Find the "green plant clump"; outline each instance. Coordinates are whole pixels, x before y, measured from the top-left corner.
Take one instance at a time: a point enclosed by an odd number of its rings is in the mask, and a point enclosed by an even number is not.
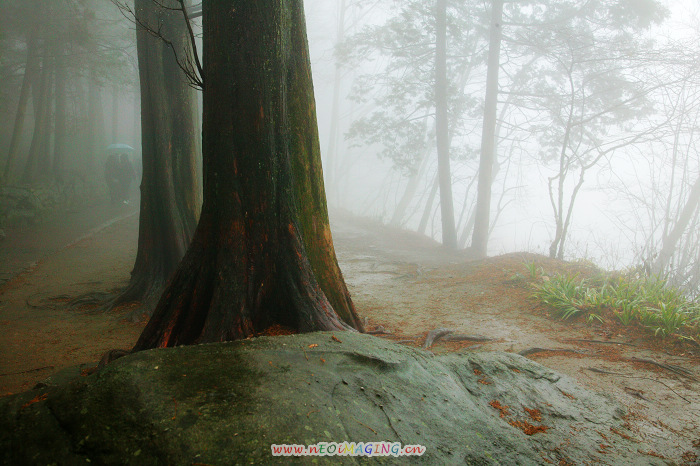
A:
[[[629,278],[623,276],[607,274],[597,278],[587,280],[575,275],[563,275],[557,274],[550,277],[543,275],[542,279],[532,284],[534,291],[533,297],[547,306],[555,316],[564,320],[583,314],[589,322],[593,320],[604,321],[604,316],[619,320],[623,325],[640,325],[653,331],[655,335],[663,338],[683,331],[684,335],[678,335],[684,338],[697,339],[700,331],[700,302],[688,299],[682,291],[669,285],[666,281],[657,277]]]

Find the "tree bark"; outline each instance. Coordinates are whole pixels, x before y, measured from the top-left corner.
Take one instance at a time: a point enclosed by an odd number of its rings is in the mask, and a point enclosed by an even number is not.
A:
[[[336,258],[329,221],[316,114],[316,108],[306,34],[306,22],[302,8],[291,8],[294,27],[292,31],[292,51],[289,78],[288,110],[291,129],[291,148],[290,152],[294,190],[297,201],[296,209],[301,229],[301,235],[313,273],[319,285],[338,316],[347,324],[356,329],[362,329],[362,325],[357,315]]]
[[[112,307],[131,302],[141,303],[134,317],[152,313],[165,287],[188,248],[196,227],[201,201],[196,173],[196,160],[200,156],[197,133],[199,127],[195,91],[188,85],[171,49],[160,39],[149,33],[142,25],[159,25],[161,33],[180,51],[188,49],[188,38],[181,12],[161,8],[150,0],[135,0],[137,19],[137,47],[141,94],[142,171],[138,244],[137,255],[130,282],[126,290],[111,303]],[[169,7],[177,7],[177,2],[172,1]]]
[[[447,25],[446,18],[447,0],[437,0],[436,11],[436,48],[435,81],[436,132],[440,194],[442,233],[442,244],[449,249],[457,249],[457,245],[452,192],[452,183],[450,165],[448,117],[448,103],[447,94],[448,90],[447,69]]]
[[[307,148],[317,144],[314,132],[298,135],[297,130],[313,126],[313,100],[301,0],[235,0],[231,2],[203,2],[205,68],[203,145],[204,149],[204,202],[200,221],[191,245],[134,350],[198,343],[233,340],[259,334],[275,323],[300,331],[351,329],[337,315],[323,291],[312,268],[302,230],[317,227],[318,234],[326,237],[326,247],[332,245],[330,231],[309,223],[305,227],[297,206],[312,204],[317,220],[325,221],[326,211],[319,211],[325,204],[319,185],[321,172],[307,152],[302,157],[294,153],[301,145]],[[299,173],[294,164],[306,165],[307,183],[316,185],[309,192],[299,186]],[[300,38],[304,38],[304,48],[296,47]]]
[[[500,48],[502,33],[503,0],[493,0],[492,6],[485,101],[480,159],[478,177],[476,210],[471,249],[477,257],[487,257],[487,251],[490,226],[490,216],[494,160],[495,162],[495,142],[497,115],[498,79],[500,64]]]

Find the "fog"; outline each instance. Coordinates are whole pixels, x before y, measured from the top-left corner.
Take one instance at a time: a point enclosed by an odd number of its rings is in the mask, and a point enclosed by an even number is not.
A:
[[[555,8],[547,3],[523,2],[505,5],[498,97],[499,117],[488,254],[523,251],[547,254],[557,231],[556,222],[566,223],[571,197],[581,175],[574,172],[605,151],[601,159],[587,168],[570,212],[562,258],[590,260],[607,268],[627,268],[652,263],[683,204],[696,201],[687,197],[699,168],[694,130],[697,77],[694,44],[698,33],[698,7],[690,1],[669,3],[627,2],[613,8],[603,1],[597,11],[572,3]],[[328,200],[330,205],[426,234],[440,241],[442,230],[437,200],[426,208],[437,167],[430,99],[430,83],[414,81],[430,75],[430,41],[434,40],[433,25],[418,16],[429,12],[417,1],[398,6],[391,2],[326,2],[306,0],[306,14]],[[61,25],[61,21],[75,23],[74,12],[53,8],[54,17],[38,24],[68,39],[64,61],[72,74],[65,92],[68,102],[68,115],[69,144],[56,148],[54,131],[43,144],[68,153],[62,177],[77,178],[97,189],[104,188],[97,177],[106,156],[99,149],[113,143],[129,144],[139,152],[141,143],[134,27],[127,15],[105,0],[94,9],[75,10],[87,16],[84,26]],[[449,7],[448,60],[450,69],[452,189],[460,247],[469,247],[470,219],[475,206],[488,46],[488,8],[483,4]],[[25,167],[34,136],[36,101],[28,96],[20,125],[18,108],[32,19],[22,19],[22,8],[16,7],[17,14],[3,19],[4,35],[1,150],[7,186],[33,177]],[[577,147],[569,146],[572,160],[561,188],[562,212],[554,212],[559,189],[550,196],[547,181],[559,173],[556,154],[565,132],[563,106],[567,96],[561,78],[555,75],[563,34],[572,34],[584,65],[573,71],[574,125],[582,129]],[[693,251],[693,222],[678,247]],[[537,39],[531,30],[540,21],[549,29]],[[561,92],[559,100],[538,95],[535,85],[547,92]],[[530,74],[528,83],[513,82],[519,72]],[[26,94],[31,95],[42,79],[37,75]],[[197,35],[201,35],[201,18],[192,21]],[[398,15],[406,18],[406,30],[399,30]],[[406,79],[405,95],[400,95],[399,79]],[[576,39],[575,23],[587,31]],[[413,175],[413,194],[405,193]],[[85,166],[97,171],[86,179]],[[610,89],[599,88],[609,79]],[[344,23],[339,29],[341,5]],[[537,82],[536,73],[548,76]]]
[[[590,260],[607,268],[627,268],[652,263],[684,202],[699,169],[694,137],[696,71],[697,6],[687,2],[628,2],[613,7],[602,1],[597,10],[574,3],[557,6],[534,2],[509,3],[505,6],[499,82],[496,172],[493,179],[488,254],[523,251],[547,254],[556,234],[557,217],[564,225],[581,166],[604,152],[603,158],[587,168],[572,208],[561,258]],[[328,200],[331,208],[341,208],[425,234],[440,241],[442,230],[437,199],[427,208],[437,167],[429,82],[415,82],[430,76],[433,24],[419,15],[429,13],[421,3],[343,2],[343,26],[339,29],[341,3],[306,0],[306,14]],[[53,19],[39,25],[67,36],[66,64],[72,73],[67,90],[69,139],[64,176],[104,189],[98,175],[106,157],[99,149],[117,142],[141,149],[134,27],[129,17],[107,1],[75,11],[87,16],[84,26],[61,26],[61,21],[76,23],[72,13],[55,7]],[[454,207],[460,247],[469,247],[481,141],[489,15],[487,4],[449,6],[448,65],[451,104],[449,129]],[[31,19],[24,20],[19,6],[15,16],[3,18],[5,51],[3,55],[2,150],[8,186],[32,177],[25,168],[32,143],[36,104],[31,98],[11,159],[7,162],[20,97]],[[573,71],[574,126],[581,128],[578,141],[568,143],[572,160],[561,188],[563,210],[555,215],[551,199],[558,201],[559,189],[550,196],[547,180],[558,175],[557,152],[565,131],[566,83],[556,74],[564,35],[569,34],[583,64]],[[694,251],[693,222],[678,247]],[[546,25],[547,33],[536,35],[532,30],[538,22]],[[200,17],[192,21],[197,35],[202,34]],[[519,72],[530,74],[525,83],[517,81]],[[409,95],[399,95],[401,78]],[[406,29],[400,30],[399,14],[404,16]],[[413,194],[405,193],[413,175]],[[44,144],[55,144],[53,132]],[[576,38],[576,23],[584,31]],[[96,171],[86,178],[85,167]],[[664,203],[675,210],[664,213]],[[600,88],[609,79],[609,89]]]
[[[642,11],[652,3],[627,2],[628,15],[617,24],[612,12],[592,16],[584,5],[577,13],[583,22],[610,19],[610,24],[597,24],[577,46],[590,48],[603,63],[619,56],[619,63],[582,67],[573,94],[581,97],[577,110],[583,122],[590,115],[591,141],[577,141],[578,158],[591,160],[594,153],[606,152],[602,160],[587,169],[573,207],[563,258],[589,260],[609,269],[620,269],[652,262],[661,245],[664,227],[657,224],[664,213],[648,204],[661,198],[680,204],[696,177],[699,163],[693,135],[695,68],[693,38],[697,36],[698,7],[691,2],[671,2],[665,12]],[[379,135],[366,128],[351,133],[353,122],[366,122],[396,88],[396,83],[386,83],[391,74],[405,76],[416,71],[401,55],[412,49],[425,52],[406,35],[404,51],[391,55],[400,34],[409,34],[390,21],[399,15],[413,19],[412,4],[386,9],[380,4],[346,6],[346,47],[354,47],[360,55],[341,71],[340,94],[350,98],[341,101],[338,151],[343,167],[341,176],[326,174],[330,203],[416,230],[437,169],[435,149],[430,153],[411,203],[401,220],[394,217],[412,170],[418,170],[417,154],[393,154],[394,160],[377,160],[377,155],[390,153]],[[566,88],[555,85],[547,92],[562,92],[560,101],[537,96],[519,101],[511,89],[519,68],[544,44],[530,44],[519,50],[516,41],[526,39],[529,30],[526,20],[543,21],[545,10],[536,18],[533,2],[522,2],[522,7],[506,3],[499,88],[500,140],[496,140],[498,172],[494,180],[489,255],[522,250],[547,254],[557,229],[547,184],[558,172],[557,144],[565,133],[551,125],[562,124],[563,114],[543,116],[548,106],[565,105]],[[484,4],[468,12],[453,10],[453,21],[466,21],[458,15],[471,15],[475,30],[461,31],[463,44],[466,34],[481,36],[471,39],[478,52],[470,58],[479,60],[458,97],[469,101],[453,128],[456,133],[452,140],[452,176],[456,216],[467,220],[475,202],[474,178],[478,170],[486,66],[482,58],[487,48]],[[307,14],[317,96],[322,147],[328,156],[335,64],[334,46],[338,31],[328,17],[338,18],[338,6],[320,2],[307,2]],[[395,145],[402,147],[412,135],[398,121],[420,116],[421,107],[398,106],[381,109],[396,125]],[[679,175],[672,162],[674,150],[684,152],[683,165],[689,170],[685,188],[671,193],[672,178]],[[440,213],[435,203],[425,233],[438,240],[441,236]],[[580,173],[569,173],[563,189],[564,218]],[[452,49],[458,66],[468,62],[469,53]],[[629,27],[632,21],[639,21],[639,25],[613,39],[615,28]],[[547,140],[548,148],[541,145],[550,136],[543,134],[548,130],[558,131],[559,141]],[[596,91],[608,95],[602,99],[613,99],[595,108]],[[520,15],[517,26],[507,24],[517,8]],[[681,136],[671,128],[685,126],[681,121],[689,122]],[[531,87],[545,85],[530,77]],[[611,81],[609,89],[600,89],[606,79]],[[550,73],[542,63],[539,73]],[[515,91],[529,92],[527,84]],[[604,75],[596,84],[595,72]],[[425,90],[415,86],[406,89]]]
[[[504,446],[513,457],[536,452],[549,463],[574,461],[640,464],[654,456],[685,464],[698,460],[698,349],[700,342],[700,6],[696,0],[367,0],[211,1],[203,5],[196,0],[6,0],[0,18],[0,331],[0,426],[17,426],[50,403],[65,380],[91,385],[136,362],[140,376],[124,375],[126,410],[140,405],[142,392],[160,403],[143,429],[177,422],[177,441],[198,454],[184,463],[165,458],[132,434],[124,445],[156,464],[228,464],[232,456],[206,457],[237,441],[266,449],[255,458],[269,459],[267,424],[226,433],[210,444],[188,429],[199,429],[218,400],[238,411],[256,383],[277,383],[294,374],[294,393],[307,398],[283,400],[285,413],[264,422],[308,430],[320,426],[324,441],[338,432],[319,413],[346,413],[336,403],[366,400],[379,417],[344,420],[343,434],[400,436],[401,431],[427,445],[427,463],[453,462],[444,431],[421,435],[415,419],[395,419],[383,383],[410,391],[399,409],[438,402],[442,414],[449,397],[464,395],[466,409],[496,425],[476,434],[487,446],[455,445],[455,455],[490,462],[493,431],[522,429],[526,447]],[[275,362],[257,354],[256,342],[235,355],[240,371],[202,349],[200,362],[172,365],[147,359],[168,347],[253,340],[261,336],[275,341]],[[108,463],[124,453],[96,443],[72,416],[78,404],[49,413],[65,432],[36,438],[85,439],[62,450]],[[614,440],[594,429],[571,427],[591,420],[581,396],[599,403]],[[9,436],[29,432],[18,427],[0,433],[0,463],[26,464]],[[455,372],[449,384],[423,366],[426,350]],[[307,384],[327,396],[322,371],[332,378],[331,402],[308,401]],[[621,420],[618,407],[590,393],[603,391],[632,414]],[[439,386],[448,393],[433,400],[422,388]],[[203,384],[187,394],[175,391],[193,381]],[[572,429],[562,444],[542,443]],[[41,458],[58,465],[50,444]],[[171,427],[144,437],[171,438]],[[266,411],[271,401],[250,395]],[[151,388],[166,373],[165,389]],[[216,374],[195,372],[216,366]]]

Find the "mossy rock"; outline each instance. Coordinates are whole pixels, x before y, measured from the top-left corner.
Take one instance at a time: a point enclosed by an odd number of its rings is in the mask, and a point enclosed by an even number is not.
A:
[[[376,463],[383,464],[497,464],[518,465],[568,462],[579,464],[654,464],[657,459],[637,453],[646,449],[623,425],[621,408],[605,397],[585,390],[569,378],[515,354],[492,352],[436,355],[365,335],[350,333],[317,333],[279,337],[267,337],[235,342],[143,351],[117,360],[93,375],[65,380],[57,376],[32,391],[0,399],[0,458],[4,464],[81,464],[187,465]],[[307,444],[386,441],[427,447],[423,457],[272,457],[270,444]]]

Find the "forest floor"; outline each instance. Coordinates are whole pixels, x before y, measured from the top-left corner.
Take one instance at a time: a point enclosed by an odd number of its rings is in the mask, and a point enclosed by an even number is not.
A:
[[[626,421],[637,437],[653,447],[644,454],[667,459],[670,464],[696,464],[700,441],[700,348],[659,340],[643,329],[557,320],[533,301],[525,261],[535,262],[548,272],[573,271],[583,266],[556,261],[528,253],[509,254],[480,261],[471,260],[466,253],[450,253],[425,237],[338,213],[333,216],[333,232],[338,259],[358,311],[371,331],[381,326],[388,333],[379,336],[421,348],[430,329],[447,328],[455,333],[487,337],[490,341],[436,341],[430,350],[436,353],[463,351],[500,351],[517,352],[539,348],[526,357],[572,377],[592,390],[610,395],[627,409]],[[7,279],[0,289],[0,396],[23,391],[60,369],[81,364],[94,365],[106,350],[132,347],[144,325],[123,320],[129,309],[108,314],[66,309],[64,303],[69,298],[97,291],[114,291],[126,285],[136,252],[138,217],[133,210],[121,209],[98,225],[76,221],[42,227],[42,232],[10,232],[0,244],[0,254]],[[27,269],[27,243],[45,245],[31,253],[45,256]],[[616,433],[601,428],[601,450],[604,454],[607,437]],[[59,248],[51,246],[59,235],[73,236]],[[686,369],[687,374],[670,371],[668,367]],[[649,361],[667,365],[666,369]]]

